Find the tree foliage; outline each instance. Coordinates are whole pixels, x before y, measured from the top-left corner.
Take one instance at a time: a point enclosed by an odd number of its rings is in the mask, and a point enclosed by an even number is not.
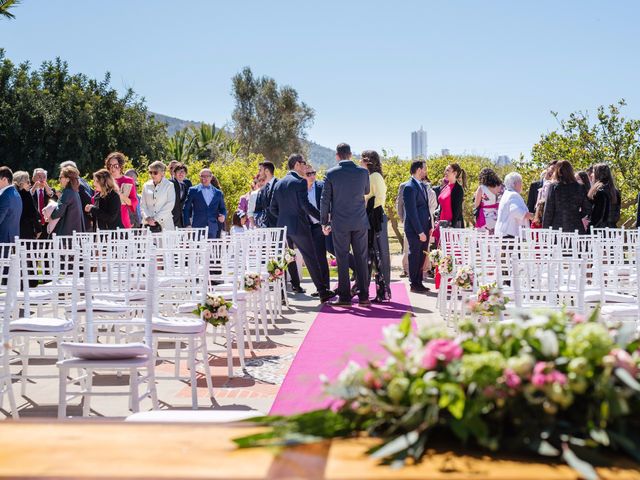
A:
[[[0,0],[0,18],[14,19],[15,15],[10,10],[19,4],[20,4],[20,0]]]
[[[540,141],[532,148],[532,164],[540,170],[552,160],[569,160],[576,170],[585,169],[596,163],[608,163],[616,179],[616,183],[622,194],[623,215],[622,222],[631,219],[635,210],[635,201],[640,190],[640,129],[640,120],[626,119],[621,114],[621,110],[627,105],[623,98],[615,104],[598,107],[595,122],[590,117],[588,112],[572,112],[567,119],[559,119],[557,112],[551,112],[560,124],[556,131],[542,135]]]
[[[235,137],[248,153],[259,153],[277,165],[281,164],[285,157],[292,152],[303,151],[302,139],[306,137],[306,130],[312,123],[314,116],[314,110],[299,100],[297,91],[289,86],[279,87],[274,79],[265,76],[256,78],[249,67],[245,67],[242,72],[233,77],[233,95],[235,99],[235,108],[232,115]]]
[[[58,58],[54,61],[44,62],[39,69],[32,69],[28,61],[16,66],[5,55],[4,50],[0,49],[0,156],[2,163],[14,168],[29,170],[40,166],[52,172],[63,161],[74,160],[82,173],[94,172],[103,165],[103,160],[110,151],[121,150],[132,159],[134,166],[138,167],[142,156],[151,161],[164,159],[166,136],[165,126],[148,117],[144,102],[130,89],[121,97],[110,85],[110,76],[108,72],[101,82],[81,74],[70,74],[67,63]]]

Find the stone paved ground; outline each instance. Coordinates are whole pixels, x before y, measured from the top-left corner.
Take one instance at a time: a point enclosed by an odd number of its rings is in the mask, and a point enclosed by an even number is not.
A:
[[[304,284],[308,294],[300,295],[289,294],[291,309],[283,311],[283,318],[276,320],[276,328],[270,325],[268,339],[254,343],[252,353],[247,349],[246,369],[243,373],[236,361],[234,378],[227,378],[226,353],[224,345],[209,346],[214,355],[210,358],[214,391],[214,403],[209,400],[204,376],[198,375],[198,396],[201,409],[221,409],[269,411],[290,365],[319,309],[318,301],[309,295],[315,289],[308,279]],[[39,380],[28,385],[26,396],[20,396],[19,384],[14,386],[21,417],[55,417],[57,413],[58,386],[57,369],[53,361],[33,362],[32,373],[41,372],[51,374],[52,378]],[[174,379],[159,378],[157,386],[161,409],[186,409],[191,407],[191,388],[187,382]],[[97,397],[91,400],[92,415],[121,419],[129,414],[126,397]],[[435,310],[435,294],[419,295],[409,293],[411,303],[418,320],[432,323],[441,321]],[[116,375],[102,375],[93,383],[98,387],[127,392],[128,378],[124,372],[120,378]],[[173,375],[174,363],[164,362],[157,366],[157,377]],[[400,256],[393,255],[394,278],[399,274]],[[82,415],[77,401],[68,410],[68,415]],[[161,355],[171,358],[173,349],[161,346]],[[142,402],[141,410],[151,409],[149,400]],[[180,374],[188,377],[188,370],[183,367]],[[7,415],[6,411],[0,409],[0,415]],[[46,349],[55,352],[54,347]]]

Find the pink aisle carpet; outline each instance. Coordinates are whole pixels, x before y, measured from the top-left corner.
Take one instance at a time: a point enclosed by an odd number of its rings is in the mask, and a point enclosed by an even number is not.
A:
[[[384,351],[380,345],[382,338],[382,327],[392,323],[398,323],[406,312],[411,311],[410,304],[405,285],[401,282],[395,282],[391,284],[392,301],[384,304],[374,304],[370,307],[358,307],[357,302],[350,308],[324,306],[315,319],[300,348],[284,380],[269,414],[276,415],[292,414],[327,407],[331,401],[323,395],[322,386],[319,376],[324,373],[329,379],[335,379],[349,361],[353,360],[362,365],[368,361],[384,357]],[[375,296],[375,291],[371,291],[371,297]]]

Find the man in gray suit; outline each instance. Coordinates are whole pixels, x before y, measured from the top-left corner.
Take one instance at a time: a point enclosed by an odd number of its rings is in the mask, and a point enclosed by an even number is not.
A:
[[[336,160],[340,163],[327,172],[321,197],[321,222],[325,236],[332,233],[338,269],[338,287],[337,292],[339,299],[333,304],[340,306],[351,306],[351,298],[349,271],[349,251],[351,246],[355,260],[357,286],[359,294],[359,305],[364,306],[372,305],[369,299],[369,275],[367,263],[368,253],[367,249],[369,222],[367,217],[364,196],[369,193],[369,172],[351,161],[351,150],[348,144],[342,143],[337,146]]]

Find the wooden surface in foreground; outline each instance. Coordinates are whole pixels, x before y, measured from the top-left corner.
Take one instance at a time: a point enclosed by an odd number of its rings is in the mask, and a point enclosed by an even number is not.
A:
[[[265,479],[306,478],[335,479],[471,479],[522,480],[577,479],[577,475],[566,466],[520,461],[510,457],[491,458],[487,455],[461,454],[432,451],[420,465],[393,470],[365,457],[363,452],[374,443],[368,439],[342,440],[286,449],[277,454],[267,449],[237,450],[231,440],[237,437],[261,431],[255,427],[202,424],[189,425],[163,424],[132,424],[101,422],[53,422],[7,421],[0,424],[0,477],[23,478],[218,478]],[[602,479],[640,479],[638,466],[621,458],[617,468],[597,469]]]

